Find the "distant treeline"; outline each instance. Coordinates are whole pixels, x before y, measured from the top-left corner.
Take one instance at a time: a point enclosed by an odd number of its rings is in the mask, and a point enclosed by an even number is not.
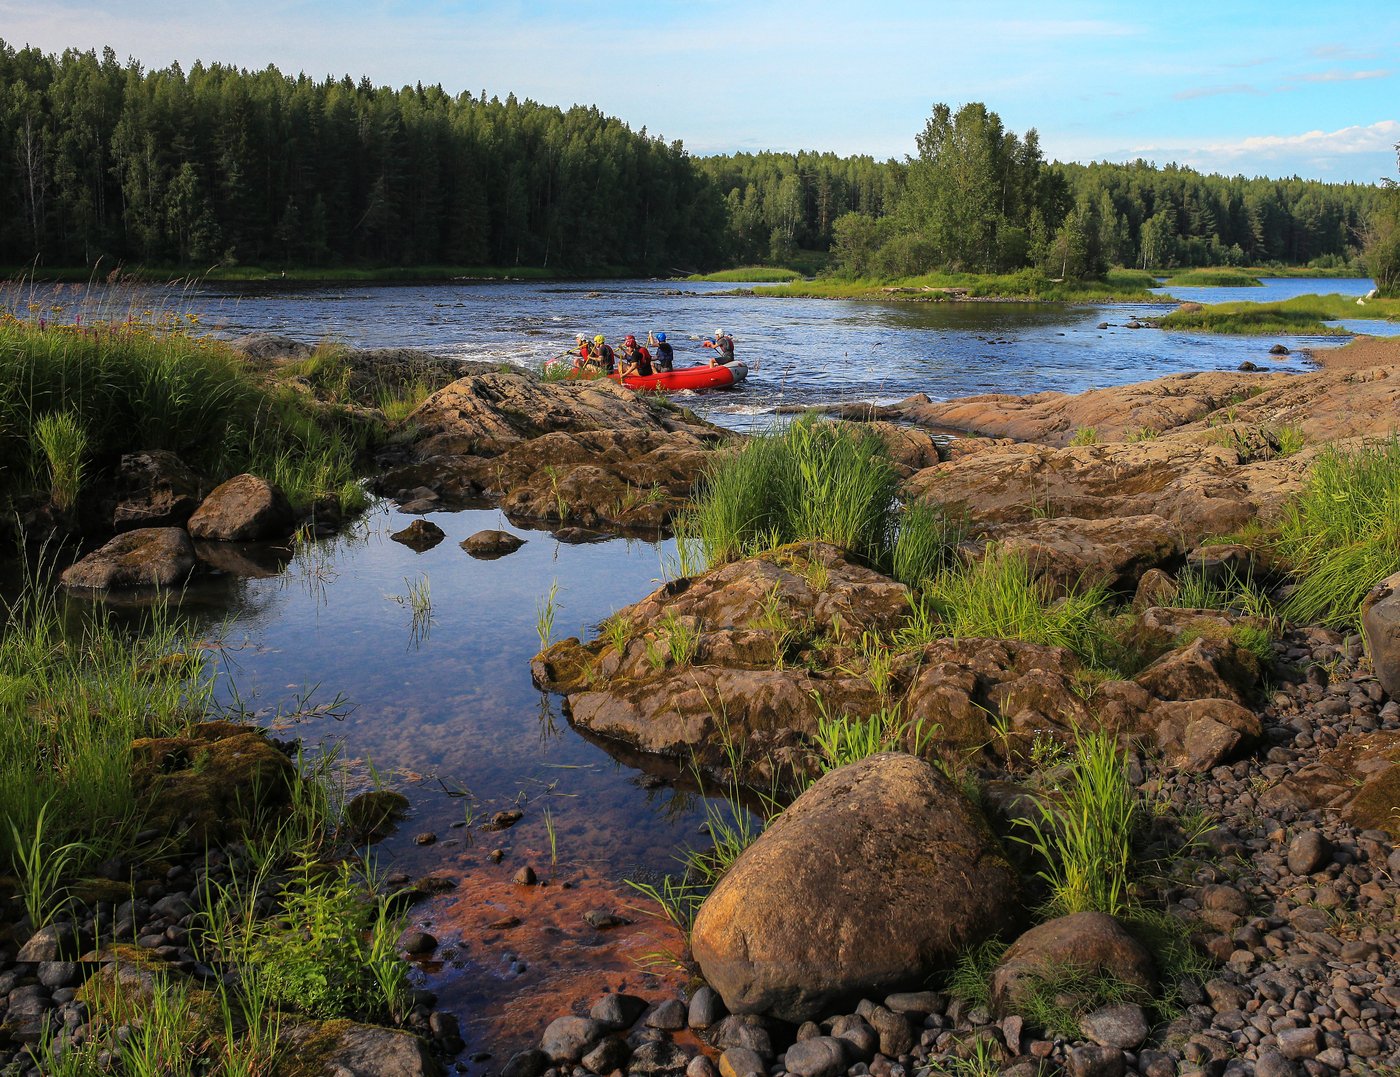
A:
[[[17,50],[0,41],[0,264],[59,266],[130,263],[164,266],[529,266],[568,270],[609,266],[668,272],[756,262],[794,263],[801,252],[829,252],[836,273],[903,277],[941,269],[999,272],[1035,265],[1056,276],[1091,277],[1113,264],[1159,267],[1282,263],[1342,266],[1353,259],[1380,194],[1373,186],[1205,175],[1177,166],[1046,164],[1033,129],[1018,138],[982,105],[935,106],[913,157],[902,161],[812,153],[765,153],[699,158],[590,108],[559,109],[525,101],[448,94],[439,87],[399,89],[214,65],[149,71],[111,52]]]
[[[165,265],[257,264],[278,265],[481,265],[685,267],[720,263],[725,239],[723,198],[678,143],[668,144],[586,107],[563,110],[534,103],[449,95],[439,87],[393,90],[361,82],[286,76],[273,67],[254,73],[219,65],[145,71],[135,62],[120,63],[111,50],[46,55],[35,49],[16,50],[0,43],[0,264],[90,265],[100,257]]]
[[[1381,202],[1377,185],[1203,174],[1178,165],[1043,163],[1034,129],[1021,138],[1003,130],[999,118],[974,102],[953,115],[937,105],[916,157],[901,162],[810,153],[741,155],[701,159],[700,164],[721,188],[728,204],[729,256],[739,261],[783,263],[793,246],[832,251],[837,271],[898,277],[945,268],[1003,272],[1038,262],[1057,274],[1092,275],[1110,264],[1148,268],[1274,264],[1344,267],[1359,255],[1368,221]],[[1038,187],[1034,197],[1025,198],[1027,182]]]

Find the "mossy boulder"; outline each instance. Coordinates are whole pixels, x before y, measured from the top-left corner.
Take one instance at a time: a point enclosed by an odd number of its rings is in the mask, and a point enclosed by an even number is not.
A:
[[[283,1025],[278,1039],[283,1049],[275,1077],[379,1077],[390,1074],[400,1077],[439,1077],[444,1071],[422,1039],[412,1033],[342,1020],[321,1022],[290,1022]]]
[[[344,823],[358,838],[370,841],[379,840],[391,833],[408,812],[411,803],[403,794],[392,790],[372,790],[353,797],[345,806]]]
[[[194,724],[177,737],[139,739],[132,744],[132,774],[135,787],[146,795],[151,805],[151,825],[182,835],[195,845],[218,841],[252,831],[268,814],[289,804],[295,769],[288,756],[259,729],[224,722]]]

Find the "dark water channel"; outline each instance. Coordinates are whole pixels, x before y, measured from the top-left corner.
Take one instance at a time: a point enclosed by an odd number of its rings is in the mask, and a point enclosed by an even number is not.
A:
[[[615,757],[570,729],[555,701],[531,686],[528,661],[538,649],[537,612],[552,583],[558,584],[554,637],[586,633],[615,609],[643,597],[664,577],[672,545],[615,539],[591,545],[561,544],[547,532],[518,529],[491,509],[431,514],[448,539],[422,555],[388,539],[411,520],[382,504],[345,536],[307,546],[266,577],[208,584],[185,601],[211,634],[222,634],[220,691],[226,702],[241,698],[262,720],[310,743],[337,744],[355,790],[379,781],[409,796],[413,815],[379,848],[389,870],[450,879],[455,889],[417,908],[417,920],[443,942],[420,976],[462,1020],[469,1048],[497,1054],[473,1069],[491,1069],[573,1003],[622,986],[656,995],[669,986],[638,967],[645,954],[678,941],[668,930],[626,906],[643,904],[622,881],[667,870],[678,847],[698,842],[703,811],[695,795]],[[1338,343],[1291,338],[1217,338],[1122,327],[1133,317],[1164,313],[1171,303],[1072,307],[1030,304],[888,304],[768,299],[717,294],[733,286],[626,282],[311,288],[210,287],[173,293],[67,290],[40,298],[67,311],[179,310],[226,335],[263,330],[365,346],[414,346],[466,358],[535,364],[566,347],[575,333],[669,331],[682,361],[705,356],[694,337],[720,326],[735,334],[741,358],[760,359],[745,388],[684,401],[718,422],[744,429],[763,424],[776,406],[854,399],[895,400],[919,391],[940,399],[980,392],[1073,391],[1199,369],[1233,369],[1246,359],[1287,371],[1307,368],[1297,355],[1271,363],[1267,347]],[[476,561],[457,546],[478,529],[500,527],[528,540],[520,550],[497,561]],[[1324,289],[1362,295],[1370,281],[1276,281],[1243,297],[1258,300]],[[295,712],[297,699],[327,705],[339,694],[354,705],[343,716]],[[601,932],[584,922],[586,911],[616,912],[637,923]],[[522,809],[521,822],[497,834],[478,826],[499,809]],[[432,615],[415,623],[406,595],[426,579]],[[551,884],[527,889],[510,880],[527,863]]]

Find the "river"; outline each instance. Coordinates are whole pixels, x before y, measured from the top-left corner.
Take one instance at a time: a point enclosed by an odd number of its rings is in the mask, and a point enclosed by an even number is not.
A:
[[[545,594],[558,583],[554,637],[586,633],[616,608],[642,597],[666,576],[672,545],[622,540],[572,546],[483,510],[431,514],[448,539],[422,555],[388,539],[412,519],[381,503],[345,535],[303,547],[267,577],[204,583],[185,599],[205,631],[221,635],[219,693],[278,729],[338,748],[354,790],[379,782],[405,792],[414,807],[409,821],[379,848],[386,869],[449,879],[457,888],[415,909],[415,920],[443,942],[416,975],[461,1019],[471,1052],[496,1054],[473,1065],[490,1069],[570,1006],[612,988],[660,993],[676,975],[640,968],[648,953],[678,943],[676,934],[628,906],[645,906],[624,880],[656,878],[682,846],[701,841],[702,805],[683,775],[629,765],[570,729],[554,699],[533,689],[528,666],[539,645],[536,618]],[[897,399],[921,391],[937,399],[982,392],[1074,391],[1200,369],[1233,369],[1246,359],[1281,371],[1307,369],[1298,349],[1339,343],[1336,339],[1216,337],[1125,328],[1133,318],[1165,314],[1171,302],[1080,306],[1036,304],[890,304],[778,299],[728,294],[734,286],[644,281],[287,288],[210,286],[173,292],[67,289],[30,298],[66,320],[81,305],[86,315],[176,311],[225,336],[263,330],[360,346],[412,346],[466,358],[535,366],[569,345],[575,333],[669,332],[680,364],[705,358],[699,336],[725,327],[755,369],[742,389],[690,397],[684,402],[715,421],[743,430],[763,424],[778,405]],[[457,547],[462,538],[488,526],[511,530],[528,541],[507,559],[477,562]],[[1257,301],[1326,288],[1360,296],[1370,281],[1283,281],[1246,291]],[[416,623],[402,598],[427,579],[432,615]],[[479,828],[494,812],[513,806],[526,813],[514,828],[493,834]],[[600,932],[583,920],[590,909],[619,914],[636,923]],[[510,880],[527,863],[552,885],[526,889]],[[340,694],[354,706],[331,715],[314,709]],[[1274,342],[1291,348],[1280,361],[1267,354]]]

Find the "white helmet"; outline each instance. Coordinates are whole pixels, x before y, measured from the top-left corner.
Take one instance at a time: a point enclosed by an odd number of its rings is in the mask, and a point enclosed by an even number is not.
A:
[[[724,329],[718,327],[715,331],[716,338],[720,337],[725,335]]]

